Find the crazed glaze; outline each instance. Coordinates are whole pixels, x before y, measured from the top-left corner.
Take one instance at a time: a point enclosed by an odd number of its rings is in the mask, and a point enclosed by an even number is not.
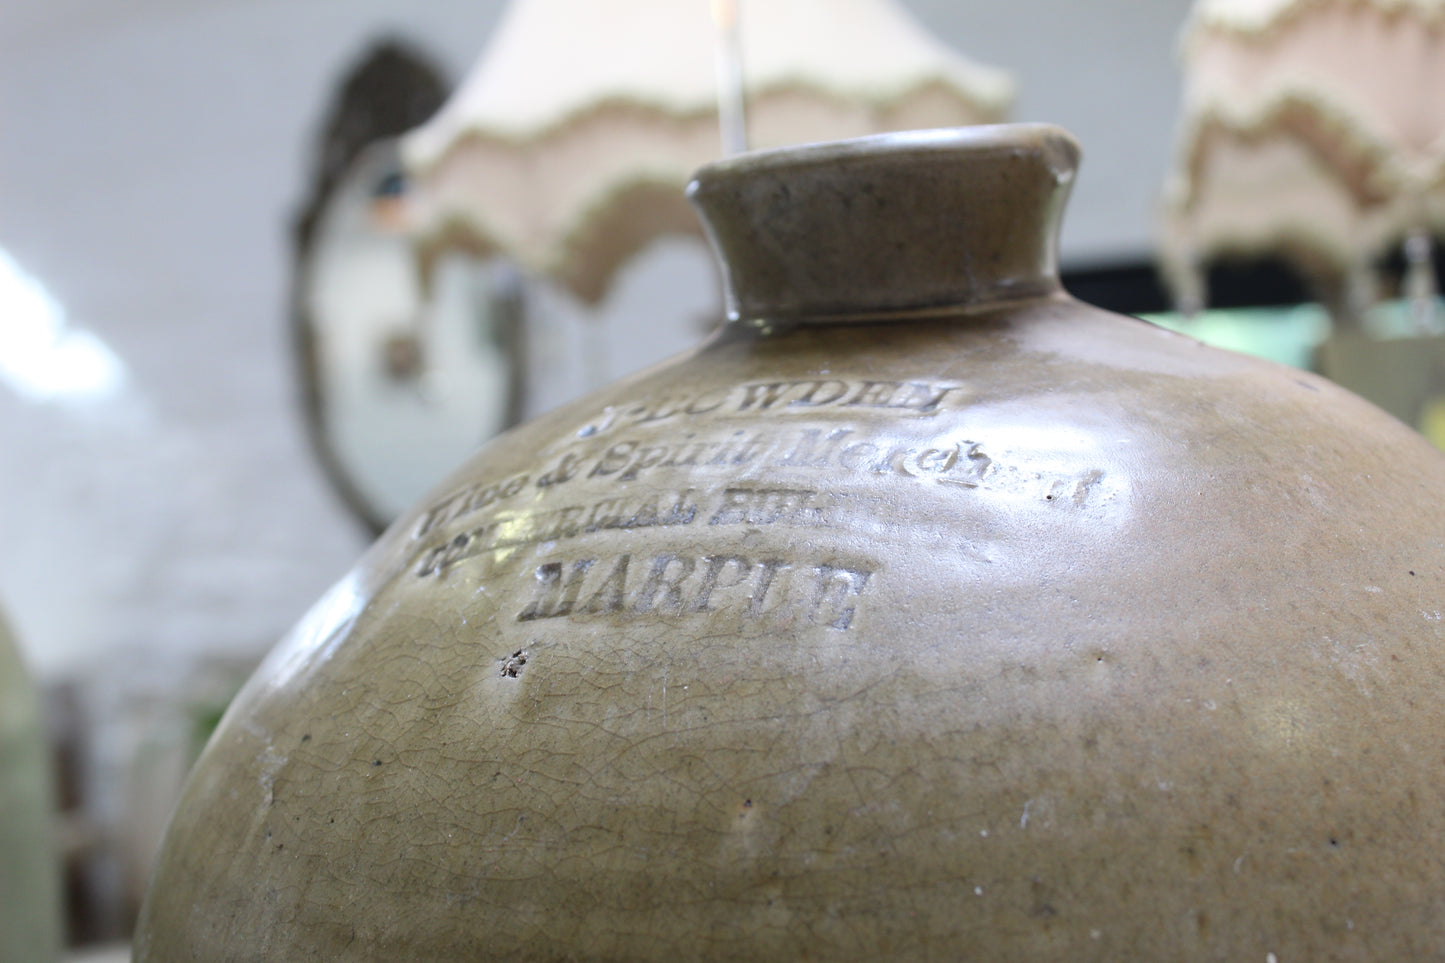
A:
[[[836,960],[1405,959],[1429,956],[1445,937],[1438,849],[1445,840],[1441,631],[1445,599],[1445,459],[1405,427],[1317,377],[1238,356],[1077,303],[1049,284],[1030,296],[998,298],[1001,265],[1037,264],[1057,224],[1010,235],[1010,206],[985,203],[939,271],[971,258],[981,288],[954,291],[957,303],[887,313],[872,222],[852,215],[822,221],[791,255],[817,265],[854,245],[874,320],[830,321],[834,306],[736,322],[697,351],[570,405],[494,441],[390,530],[239,696],[194,771],[169,833],[137,937],[137,960]],[[1024,209],[1056,211],[1070,179],[1029,173],[1056,168],[1063,136],[1034,129],[985,133],[984,176],[971,181],[969,137],[956,147],[956,177],[930,176],[944,212],[977,185],[1022,185]],[[933,251],[929,224],[887,239]],[[867,167],[868,184],[918,185]],[[993,168],[1010,136],[1020,161]],[[733,304],[770,303],[745,287]],[[1021,239],[991,260],[999,236]]]

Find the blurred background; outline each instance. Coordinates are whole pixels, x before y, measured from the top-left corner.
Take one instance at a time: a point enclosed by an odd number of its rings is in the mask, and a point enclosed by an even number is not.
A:
[[[716,133],[660,159],[634,156],[653,142],[630,127],[614,157],[602,126],[554,165],[545,136],[582,115],[579,97],[616,107],[621,65],[667,50],[679,26],[626,17],[610,0],[575,0],[601,18],[582,32],[546,0],[528,14],[497,0],[10,0],[0,6],[0,600],[40,703],[60,860],[65,939],[74,952],[126,938],[179,782],[228,700],[264,652],[355,559],[378,530],[486,438],[507,426],[695,343],[722,318],[717,276],[678,196],[677,166],[723,153]],[[786,77],[792,46],[825,45],[805,56],[844,85],[855,70],[864,107],[817,121],[817,131],[864,132],[935,116],[1058,122],[1086,148],[1060,249],[1067,286],[1084,299],[1339,378],[1438,439],[1445,439],[1432,248],[1431,167],[1399,202],[1387,193],[1389,144],[1366,122],[1356,143],[1321,142],[1305,109],[1328,99],[1292,73],[1273,102],[1232,111],[1210,77],[1240,66],[1238,50],[1211,59],[1209,29],[1253,55],[1281,46],[1288,1],[1190,4],[1189,0],[916,0],[800,5],[820,26],[753,52],[749,5],[667,0],[704,10],[707,79]],[[894,57],[905,69],[929,59],[972,101],[907,107],[845,18],[879,15],[902,18]],[[1279,225],[1258,223],[1273,178],[1304,184],[1289,150],[1301,155],[1323,198],[1293,198]],[[543,211],[606,163],[629,168],[599,203]],[[1403,77],[1389,104],[1434,90],[1428,71]],[[756,143],[789,139],[789,121],[769,121],[759,96],[754,125],[773,125]],[[715,130],[719,119],[686,106],[663,120]],[[1417,110],[1409,119],[1423,145],[1439,133]],[[1186,86],[1180,51],[1206,76]],[[1236,187],[1224,157],[1245,158]],[[1231,204],[1255,219],[1234,231]],[[561,168],[560,186],[527,178]],[[1255,90],[1269,73],[1251,60]]]

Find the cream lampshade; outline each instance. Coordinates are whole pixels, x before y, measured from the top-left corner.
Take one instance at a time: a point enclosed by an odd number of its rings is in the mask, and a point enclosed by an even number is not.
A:
[[[693,169],[722,155],[713,14],[729,10],[731,3],[685,0],[513,0],[490,45],[458,92],[431,121],[405,138],[402,153],[414,186],[413,215],[424,256],[458,245],[485,255],[503,253],[531,272],[552,278],[585,302],[600,300],[619,266],[660,234],[701,232],[681,193]],[[763,0],[744,4],[738,29],[750,145],[766,147],[909,128],[994,122],[1005,117],[1014,92],[1006,74],[973,63],[929,36],[895,0]]]
[[[1369,265],[1403,239],[1413,238],[1408,257],[1428,275],[1429,235],[1445,226],[1445,54],[1445,3],[1440,0],[1199,0],[1184,34],[1186,86],[1178,163],[1168,191],[1164,252],[1167,270],[1186,301],[1203,293],[1199,281],[1201,265],[1222,255],[1284,255],[1329,292],[1341,294],[1332,306],[1337,317],[1354,315],[1373,296]]]

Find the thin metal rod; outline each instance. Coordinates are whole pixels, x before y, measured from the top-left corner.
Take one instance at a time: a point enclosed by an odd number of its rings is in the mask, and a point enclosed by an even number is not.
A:
[[[712,0],[712,15],[717,30],[716,61],[720,129],[724,156],[745,152],[748,148],[747,140],[740,29],[740,0]]]

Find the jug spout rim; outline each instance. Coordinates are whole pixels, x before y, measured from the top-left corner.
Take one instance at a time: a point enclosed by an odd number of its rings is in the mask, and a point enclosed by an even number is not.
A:
[[[1061,128],[1046,124],[1013,124],[902,132],[753,152],[700,168],[687,189],[723,269],[730,319],[807,322],[899,314],[1051,294],[1058,291],[1057,244],[1061,215],[1081,157],[1077,141]]]

